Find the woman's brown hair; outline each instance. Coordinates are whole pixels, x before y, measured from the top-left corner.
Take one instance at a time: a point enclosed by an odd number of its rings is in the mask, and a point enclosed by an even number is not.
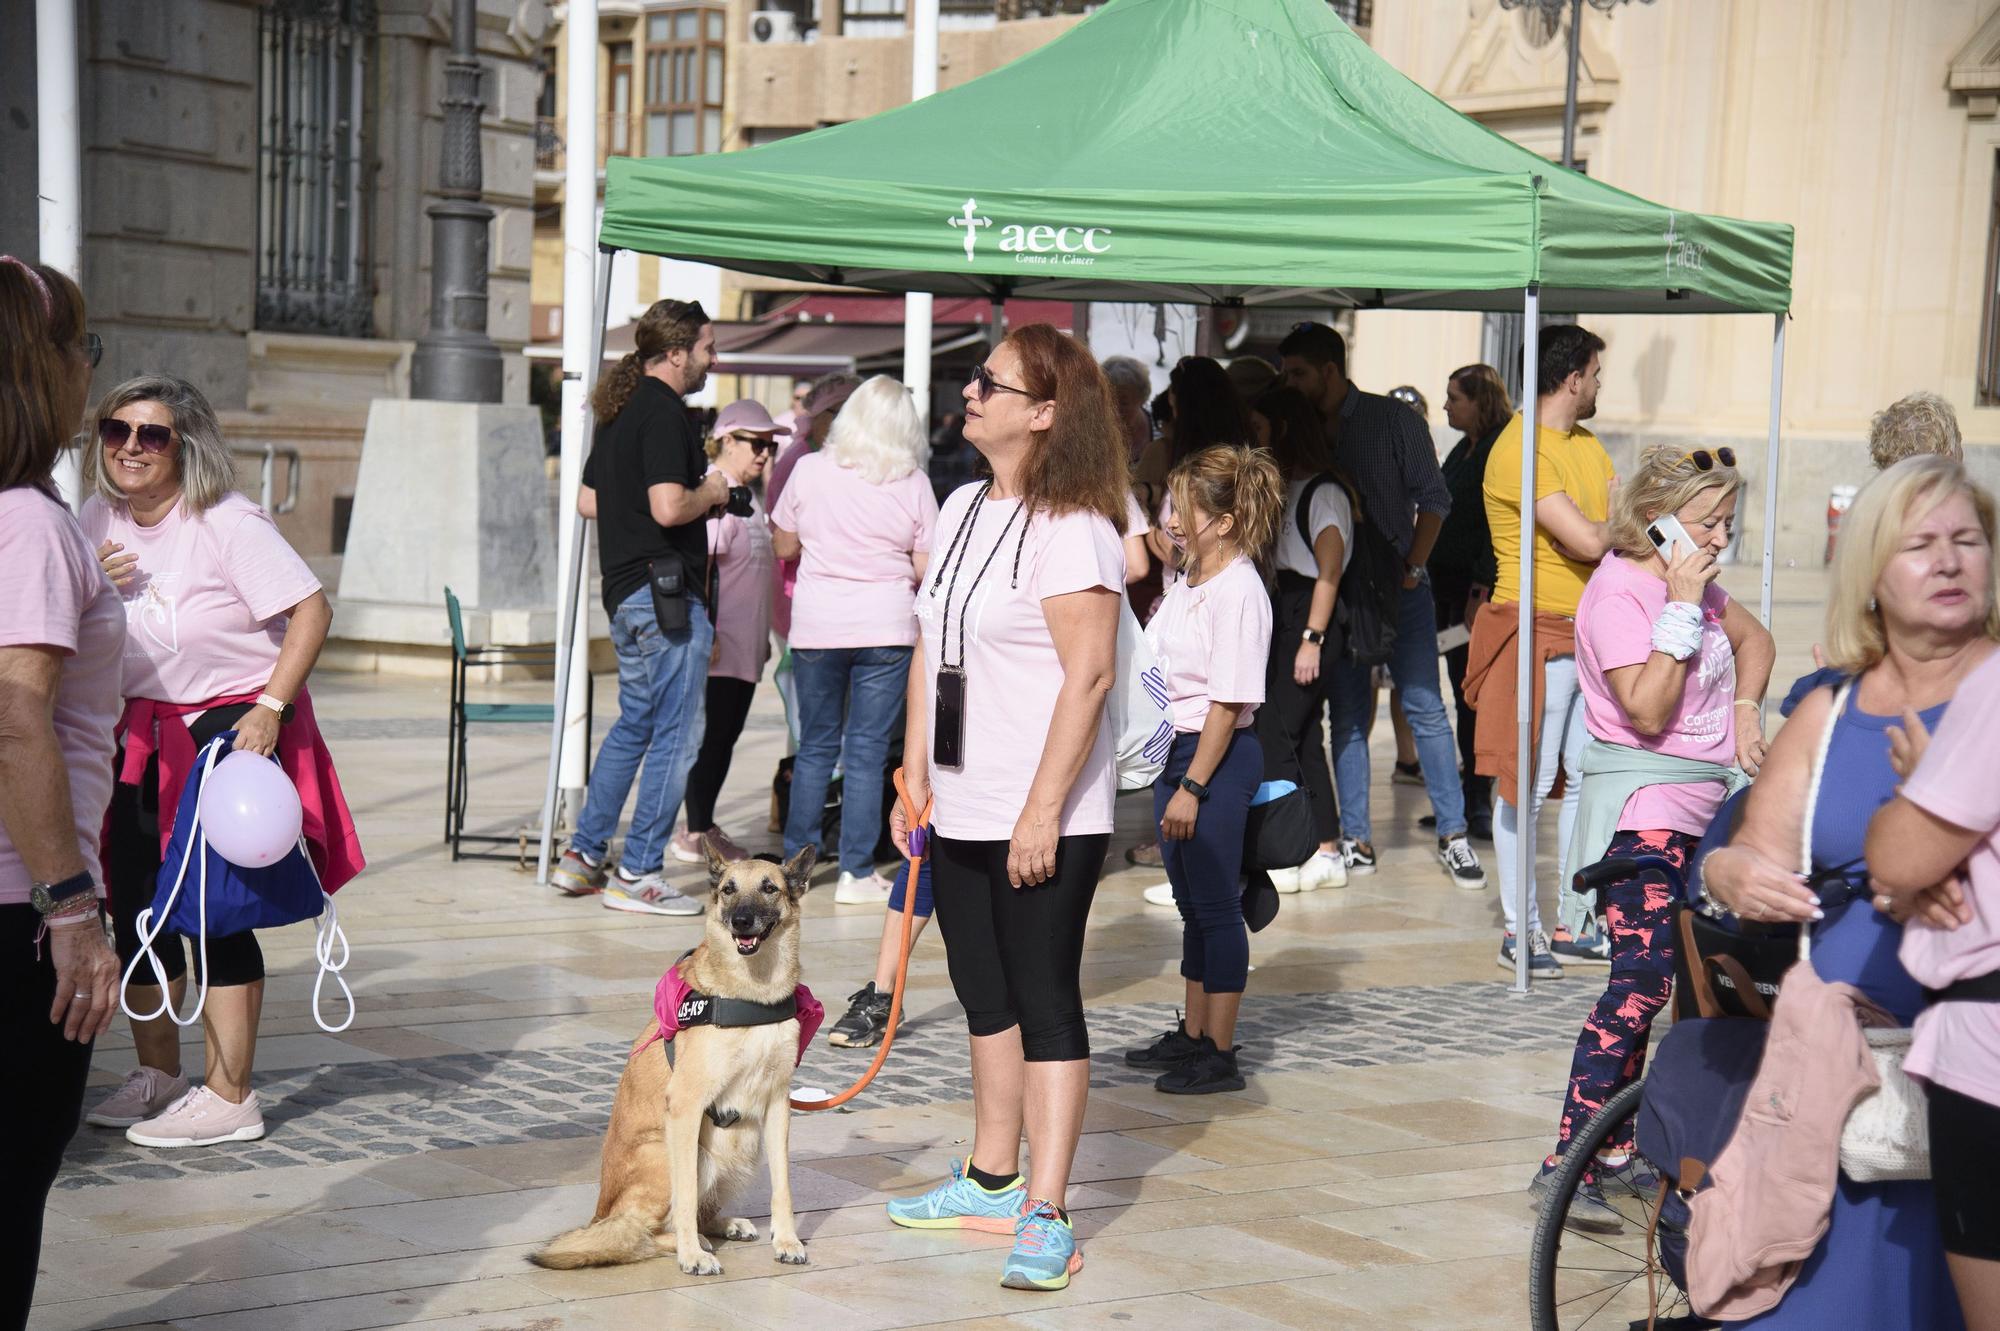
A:
[[[1475,406],[1476,424],[1471,436],[1475,441],[1482,440],[1503,428],[1512,416],[1513,408],[1503,381],[1498,371],[1491,366],[1482,363],[1461,367],[1449,376],[1449,380]]]
[[[1169,475],[1168,486],[1178,522],[1190,530],[1195,511],[1234,518],[1233,538],[1239,550],[1261,568],[1266,565],[1286,503],[1287,488],[1273,454],[1267,449],[1239,446],[1212,446],[1183,460]]]
[[[72,416],[75,377],[82,372],[76,362],[85,331],[85,307],[81,292],[69,277],[52,267],[9,259],[0,262],[0,489],[47,484],[59,456],[81,427],[80,414]]]
[[[1126,530],[1126,507],[1129,485],[1126,443],[1112,388],[1095,358],[1080,343],[1048,324],[1030,324],[1009,332],[1004,340],[1020,359],[1024,386],[1034,399],[1056,403],[1052,427],[1033,434],[1020,478],[1021,499],[1028,512],[1044,510],[1057,515],[1079,510],[1095,511],[1109,519],[1121,534]]]
[[[591,399],[596,426],[607,424],[620,414],[643,378],[647,367],[670,351],[691,349],[710,320],[698,302],[659,300],[649,307],[634,327],[634,352],[628,353],[599,379]]]

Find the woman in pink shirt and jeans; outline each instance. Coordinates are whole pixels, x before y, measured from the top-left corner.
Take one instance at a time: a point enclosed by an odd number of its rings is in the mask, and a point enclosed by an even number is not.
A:
[[[787,857],[819,842],[826,791],[837,764],[844,772],[837,903],[881,905],[890,897],[890,885],[875,873],[874,851],[882,831],[883,783],[891,740],[899,722],[916,629],[912,608],[916,584],[925,572],[937,505],[925,470],[930,450],[924,423],[903,384],[879,375],[856,388],[833,423],[824,449],[799,459],[772,514],[772,540],[779,559],[800,558],[789,636],[799,717],[799,736],[784,843]]]

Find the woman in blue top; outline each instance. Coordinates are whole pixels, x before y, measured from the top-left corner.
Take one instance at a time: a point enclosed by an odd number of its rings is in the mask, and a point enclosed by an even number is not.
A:
[[[1902,921],[1878,910],[1868,896],[1824,909],[1798,873],[1812,754],[1829,723],[1834,727],[1811,825],[1811,854],[1816,869],[1840,869],[1851,883],[1866,884],[1863,841],[1870,816],[1893,796],[1898,780],[1890,759],[1890,735],[1913,713],[1934,730],[1960,680],[1992,652],[2000,635],[1994,580],[1995,502],[1952,460],[1928,456],[1897,464],[1864,488],[1843,524],[1827,614],[1827,657],[1856,682],[1839,716],[1832,714],[1836,690],[1820,687],[1801,704],[1770,750],[1733,844],[1708,856],[1703,871],[1707,892],[1744,919],[1768,923],[1811,922],[1813,968],[1823,980],[1849,982],[1908,1026],[1924,1005],[1923,991],[1898,960]],[[1740,1326],[1932,1331],[1963,1326],[1946,1267],[1928,1181],[1858,1184],[1842,1175],[1833,1199],[1828,1231],[1777,1308]]]

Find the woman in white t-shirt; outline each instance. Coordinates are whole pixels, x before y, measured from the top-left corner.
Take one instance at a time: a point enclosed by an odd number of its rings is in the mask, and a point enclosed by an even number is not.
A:
[[[1271,451],[1286,482],[1286,498],[1271,557],[1276,571],[1272,594],[1274,622],[1268,666],[1266,705],[1258,711],[1259,737],[1263,744],[1268,778],[1293,781],[1306,792],[1319,842],[1319,851],[1303,866],[1270,874],[1280,893],[1346,886],[1347,873],[1339,848],[1341,827],[1322,721],[1328,699],[1330,673],[1344,646],[1334,617],[1339,585],[1351,555],[1353,506],[1347,481],[1335,469],[1319,412],[1296,389],[1276,388],[1260,396],[1251,411],[1258,442]],[[1299,507],[1310,493],[1303,523]]]
[[[966,389],[966,438],[992,466],[992,480],[954,491],[940,511],[932,567],[916,598],[922,636],[910,671],[904,770],[919,808],[935,796],[931,845],[936,915],[970,1034],[977,1129],[972,1151],[936,1189],[889,1205],[891,1220],[912,1227],[972,1227],[1016,1235],[1002,1284],[1022,1289],[1062,1289],[1081,1263],[1063,1206],[1088,1091],[1090,1057],[1079,981],[1085,926],[1112,830],[1115,771],[1103,710],[1115,673],[1127,482],[1124,440],[1105,376],[1083,346],[1046,324],[1015,329],[988,357]],[[1018,1174],[1019,1146],[1024,1125],[1033,1162],[1030,1178]],[[909,838],[899,811],[892,823],[901,849]]]
[[[1177,465],[1169,479],[1183,576],[1168,591],[1145,633],[1164,677],[1175,739],[1154,791],[1164,864],[1183,923],[1181,973],[1187,985],[1183,1021],[1150,1046],[1127,1055],[1128,1063],[1160,1071],[1155,1089],[1177,1095],[1243,1090],[1233,1037],[1248,970],[1248,934],[1242,908],[1242,862],[1247,816],[1266,764],[1252,723],[1264,696],[1273,611],[1258,562],[1268,550],[1285,502],[1280,473],[1267,451],[1215,446]]]
[[[152,904],[161,858],[198,750],[216,735],[234,730],[234,750],[277,757],[301,795],[308,846],[325,891],[335,891],[365,863],[304,688],[331,624],[331,609],[317,579],[260,507],[233,489],[234,467],[216,416],[200,390],[174,376],[149,374],[113,388],[98,405],[97,444],[85,451],[82,525],[123,602],[127,622],[118,785],[111,798],[105,858],[120,962],[128,968],[140,951],[135,916]],[[205,1078],[192,1090],[181,1070],[179,1029],[167,1014],[132,1023],[139,1067],[86,1117],[95,1126],[123,1127],[134,1144],[168,1148],[260,1139],[265,1126],[251,1077],[266,972],[254,933],[208,937],[197,953],[204,968]],[[165,933],[153,942],[178,1010],[188,965],[180,936]],[[159,988],[134,982],[132,1010],[160,1011]]]

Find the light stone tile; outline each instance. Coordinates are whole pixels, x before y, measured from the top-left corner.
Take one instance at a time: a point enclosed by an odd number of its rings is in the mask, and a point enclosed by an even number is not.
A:
[[[1007,1320],[1013,1325],[1048,1331],[1126,1331],[1137,1326],[1149,1331],[1216,1331],[1224,1315],[1231,1331],[1270,1331],[1282,1325],[1240,1308],[1226,1312],[1222,1306],[1196,1294],[1174,1293],[1134,1299],[1119,1300],[1059,1311],[1022,1313]]]
[[[1338,1211],[1309,1217],[1320,1223],[1394,1246],[1437,1261],[1468,1257],[1525,1254],[1532,1242],[1536,1217],[1522,1192],[1513,1194]]]
[[[1518,1258],[1482,1258],[1404,1267],[1371,1269],[1291,1282],[1292,1288],[1331,1304],[1326,1326],[1396,1327],[1399,1331],[1517,1331],[1527,1323],[1524,1265]]]

